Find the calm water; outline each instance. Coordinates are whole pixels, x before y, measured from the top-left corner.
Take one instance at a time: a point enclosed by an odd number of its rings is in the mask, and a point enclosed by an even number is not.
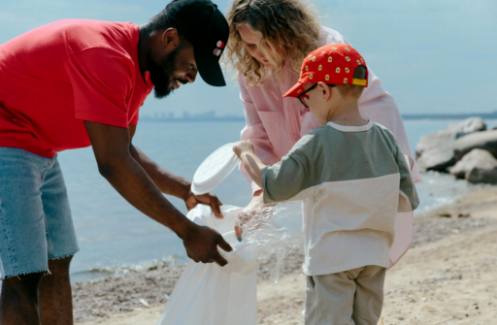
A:
[[[449,0],[425,1],[307,0],[315,6],[322,24],[336,28],[365,55],[369,65],[381,78],[385,86],[394,96],[404,113],[435,112],[442,113],[476,111],[490,111],[495,109],[495,84],[497,42],[492,42],[497,26],[497,2],[493,0]],[[79,275],[90,269],[120,265],[133,265],[170,256],[184,257],[180,241],[168,230],[143,216],[120,197],[99,175],[90,149],[61,153],[60,159],[66,178],[81,250],[74,260],[72,271]],[[61,18],[88,18],[129,21],[143,23],[165,6],[163,0],[136,1],[108,0],[64,1],[56,0],[34,1],[3,0],[0,15],[0,43],[34,27]],[[189,179],[199,163],[208,153],[220,145],[237,139],[243,122],[223,123],[149,123],[141,123],[137,136],[137,144],[161,165]],[[174,112],[200,113],[212,110],[221,115],[240,113],[232,108],[241,106],[235,81],[225,88],[214,88],[198,82],[168,99],[167,107],[175,108]],[[467,190],[466,184],[441,175],[426,175],[418,187],[423,204],[421,209],[446,202],[456,194]],[[216,192],[225,203],[244,205],[248,200],[248,184],[236,173]],[[411,144],[415,145],[421,136],[446,126],[450,121],[407,121],[406,125]],[[164,103],[151,99],[145,104],[148,114],[163,113]],[[215,0],[225,13],[232,0]],[[471,72],[464,74],[464,89],[453,80],[460,80],[461,70]],[[173,202],[184,211],[182,202]]]
[[[60,159],[66,180],[81,250],[74,260],[72,271],[77,277],[84,275],[86,270],[126,265],[133,265],[173,256],[180,259],[184,258],[183,249],[180,242],[171,231],[144,216],[124,201],[98,173],[91,151],[87,149],[61,153]],[[152,158],[166,168],[190,180],[196,167],[209,153],[222,144],[237,140],[244,122],[142,122],[136,136],[136,144]],[[446,202],[457,194],[467,190],[466,182],[456,182],[450,177],[433,174],[425,176],[418,188],[423,202],[421,210]],[[239,172],[235,172],[216,192],[223,202],[241,206],[248,202],[249,186]],[[406,121],[406,128],[413,148],[423,134],[430,133],[447,126],[450,121]],[[173,203],[184,212],[185,210],[182,201],[173,199]]]

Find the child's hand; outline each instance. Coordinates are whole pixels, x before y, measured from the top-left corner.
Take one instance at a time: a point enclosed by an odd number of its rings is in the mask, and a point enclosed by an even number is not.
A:
[[[254,148],[252,143],[249,141],[248,140],[244,140],[237,143],[233,146],[233,151],[240,159],[243,152],[254,152]]]
[[[262,187],[262,182],[261,173],[262,169],[266,167],[261,160],[257,157],[255,153],[253,144],[249,141],[241,141],[233,145],[233,150],[240,160],[242,164],[242,166],[246,171],[249,177],[260,187]]]

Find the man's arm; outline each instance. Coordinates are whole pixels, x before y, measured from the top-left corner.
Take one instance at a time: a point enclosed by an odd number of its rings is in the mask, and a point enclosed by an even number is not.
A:
[[[195,261],[208,262],[216,262],[221,265],[226,264],[226,260],[220,255],[217,249],[218,245],[229,252],[231,248],[218,233],[206,227],[199,226],[189,220],[170,203],[162,194],[160,190],[144,169],[132,155],[130,148],[130,134],[128,129],[85,121],[85,124],[98,166],[99,171],[124,198],[143,213],[174,231],[183,241],[189,257]]]
[[[187,207],[190,210],[198,204],[205,204],[210,206],[215,216],[222,217],[221,211],[220,209],[221,203],[217,197],[208,194],[195,196],[191,191],[191,185],[189,182],[182,178],[172,174],[162,168],[152,160],[142,151],[133,145],[132,140],[136,131],[136,125],[129,127],[130,141],[130,152],[132,156],[141,166],[150,177],[160,190],[161,192],[175,196],[184,200]]]
[[[136,131],[136,126],[129,126],[130,142],[130,152],[133,158],[139,163],[161,191],[163,193],[169,194],[186,200],[190,190],[190,183],[180,177],[178,177],[169,173],[154,162],[142,151],[131,143]]]

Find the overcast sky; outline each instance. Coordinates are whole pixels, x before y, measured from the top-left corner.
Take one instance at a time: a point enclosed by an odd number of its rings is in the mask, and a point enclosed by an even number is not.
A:
[[[308,0],[319,12],[321,23],[334,28],[343,33],[347,40],[364,54],[369,65],[383,81],[384,87],[396,98],[402,113],[418,113],[435,112],[439,113],[489,111],[497,110],[497,43],[495,34],[497,30],[497,1],[493,0],[336,0]],[[0,11],[0,42],[5,42],[16,35],[42,24],[61,18],[90,18],[125,21],[130,21],[141,24],[163,8],[168,1],[148,0],[135,1],[127,0],[1,0]],[[150,97],[142,114],[150,114],[158,112],[197,113],[213,110],[220,114],[242,114],[242,108],[239,102],[237,86],[232,75],[226,88],[215,88],[205,85],[199,77],[197,84],[184,87],[161,102]],[[218,0],[219,7],[226,13],[230,0]]]

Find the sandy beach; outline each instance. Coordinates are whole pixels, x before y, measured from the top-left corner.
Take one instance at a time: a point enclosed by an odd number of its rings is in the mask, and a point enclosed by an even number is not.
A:
[[[497,233],[497,187],[484,187],[458,199],[453,203],[417,216],[415,223],[415,238],[413,246],[397,265],[392,268],[387,275],[383,316],[383,324],[495,324],[497,320]],[[182,268],[165,262],[143,270],[128,270],[116,276],[98,281],[74,285],[76,324],[107,324],[111,325],[138,324],[157,324],[167,299]],[[258,324],[302,324],[302,315],[305,282],[300,270],[302,256],[298,247],[291,246],[282,268],[279,280],[275,282],[273,259],[269,258],[262,264],[259,274],[258,299]]]

